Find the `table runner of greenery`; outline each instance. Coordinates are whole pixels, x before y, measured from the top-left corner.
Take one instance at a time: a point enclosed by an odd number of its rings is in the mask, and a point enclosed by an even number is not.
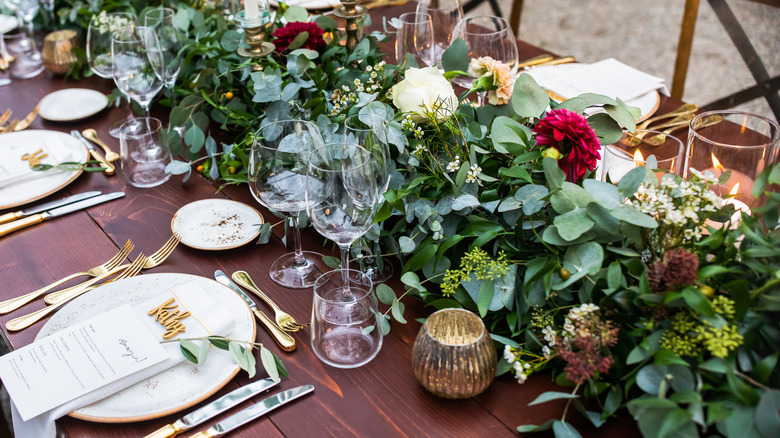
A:
[[[436,68],[404,70],[387,63],[378,48],[385,34],[366,35],[351,54],[340,43],[336,20],[328,16],[312,16],[301,8],[281,6],[273,29],[296,25],[297,38],[277,33],[277,53],[253,62],[235,53],[244,37],[220,1],[175,2],[177,27],[188,35],[166,138],[172,149],[194,161],[172,164],[171,172],[188,174],[193,169],[227,183],[245,183],[247,155],[253,132],[265,121],[301,116],[317,122],[326,138],[334,134],[336,125],[352,114],[376,114],[388,121],[396,169],[375,225],[352,254],[362,263],[367,255],[392,254],[400,260],[405,291],[397,294],[385,285],[376,288],[380,299],[391,308],[381,321],[388,332],[391,318],[405,323],[403,296],[412,294],[432,308],[464,307],[482,316],[503,352],[498,373],[512,373],[520,384],[532,374],[549,369],[558,384],[569,389],[542,394],[533,404],[564,398],[569,401],[564,415],[541,425],[520,425],[519,432],[552,429],[557,437],[580,436],[566,420],[572,406],[598,427],[622,408],[627,408],[644,436],[776,436],[780,426],[777,361],[780,342],[780,232],[778,225],[780,166],[765,168],[752,191],[764,204],[732,219],[734,208],[709,189],[718,185],[716,176],[695,171],[687,182],[673,175],[656,178],[653,157],[613,185],[592,178],[601,145],[618,141],[624,128],[633,131],[636,111],[615,98],[588,94],[558,104],[527,75],[523,75],[511,86],[500,63],[469,64],[464,45],[457,43],[444,55],[444,76]],[[91,15],[102,10],[135,10],[158,5],[148,2],[57,0],[58,26],[85,28]],[[483,75],[474,89],[457,98],[447,80],[466,71]],[[464,99],[476,90],[489,93],[491,104],[477,108]],[[409,92],[426,100],[424,108],[408,103]]]

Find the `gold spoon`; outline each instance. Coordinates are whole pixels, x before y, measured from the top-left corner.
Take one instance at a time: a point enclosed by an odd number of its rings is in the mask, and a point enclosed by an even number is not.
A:
[[[103,149],[105,153],[105,157],[106,161],[111,162],[116,161],[120,159],[120,155],[112,151],[98,136],[97,132],[93,128],[89,128],[82,131],[82,135],[86,138],[92,141],[97,144]]]
[[[649,118],[637,125],[636,129],[644,129],[652,123],[661,120],[668,118],[676,117],[685,114],[696,112],[698,109],[698,105],[691,103],[687,103],[674,110],[670,112],[657,116]]]
[[[692,113],[688,113],[675,117],[675,118],[664,123],[659,124],[652,129],[656,130],[663,128],[674,128],[686,126],[690,123],[694,116]],[[627,137],[621,140],[622,143],[631,146],[637,146],[641,144],[644,137],[648,135],[651,131],[644,131],[636,134],[627,132]]]
[[[674,126],[668,129],[663,131],[663,134],[657,134],[644,140],[644,142],[653,146],[658,146],[662,145],[665,141],[665,136],[678,129],[689,126],[686,124],[682,125]],[[714,125],[720,123],[724,118],[720,115],[713,115],[708,117],[701,120],[699,124],[696,125],[696,129]]]

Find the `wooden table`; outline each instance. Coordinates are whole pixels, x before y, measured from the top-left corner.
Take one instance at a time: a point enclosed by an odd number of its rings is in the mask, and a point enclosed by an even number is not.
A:
[[[308,328],[296,333],[297,350],[289,354],[281,351],[260,325],[257,338],[282,358],[291,376],[277,387],[281,390],[309,383],[315,384],[315,393],[263,417],[230,435],[237,437],[401,436],[494,437],[517,435],[516,427],[521,424],[538,424],[561,415],[563,401],[530,407],[526,405],[544,391],[565,390],[554,385],[548,375],[537,375],[521,386],[510,376],[499,377],[484,394],[468,400],[445,400],[428,393],[416,380],[412,372],[411,349],[420,324],[413,320],[431,313],[416,300],[406,298],[408,325],[394,323],[378,356],[365,366],[348,371],[322,364],[311,351]],[[195,173],[184,185],[179,175],[157,188],[139,189],[125,184],[121,176],[108,177],[99,173],[85,173],[66,188],[38,202],[43,202],[90,190],[125,191],[123,198],[46,222],[0,238],[0,301],[37,289],[74,272],[100,264],[115,254],[128,238],[135,242],[133,257],[141,251],[148,254],[160,247],[171,235],[170,221],[174,213],[187,203],[206,198],[229,198],[257,207],[269,221],[274,217],[253,199],[246,186],[229,187],[217,193],[220,184]],[[212,277],[217,268],[229,273],[242,269],[248,271],[267,294],[299,320],[310,320],[312,290],[287,290],[273,283],[268,276],[268,267],[273,260],[288,251],[277,234],[266,246],[247,245],[234,251],[210,252],[180,246],[164,264],[143,273],[173,272]],[[0,87],[0,109],[12,108],[15,116],[27,114],[44,95],[55,90],[74,87],[91,88],[108,94],[115,86],[111,81],[95,78],[73,82],[45,73],[31,80],[15,80],[11,86]],[[56,423],[67,437],[135,437],[147,434],[189,412],[192,408],[176,414],[153,420],[128,424],[98,424],[65,417]],[[125,116],[124,109],[115,107],[77,123],[53,123],[37,118],[29,128],[68,132],[73,129],[95,128],[115,151],[119,144],[106,133],[111,123]],[[620,437],[638,433],[632,418],[625,412],[597,431],[572,409],[567,417],[585,436]],[[3,338],[12,349],[31,343],[44,322],[18,333],[6,332],[5,321],[45,306],[41,299],[0,318]],[[304,230],[304,248],[333,252],[312,229]],[[249,382],[244,371],[209,400]],[[520,43],[520,56],[522,60],[541,54],[544,50]],[[662,97],[659,114],[679,106],[678,100]],[[235,409],[204,424],[205,428],[239,409]],[[399,294],[403,287],[396,277],[390,284]],[[379,22],[383,11],[373,10],[374,20]],[[157,115],[165,118],[166,109],[157,107]],[[255,403],[268,395],[255,396]],[[393,9],[387,15],[397,15]]]

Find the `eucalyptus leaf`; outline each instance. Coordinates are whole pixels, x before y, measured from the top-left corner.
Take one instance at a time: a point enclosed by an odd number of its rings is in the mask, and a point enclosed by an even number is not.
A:
[[[261,361],[264,368],[269,377],[275,382],[280,382],[279,372],[277,368],[277,362],[274,354],[269,350],[261,345],[260,350]]]
[[[521,117],[540,117],[549,105],[550,98],[543,88],[528,74],[520,74],[515,82],[510,103],[516,114]]]
[[[445,71],[452,71],[456,70],[465,71],[469,68],[469,54],[468,47],[462,38],[458,38],[451,42],[449,47],[442,55],[442,65]]]

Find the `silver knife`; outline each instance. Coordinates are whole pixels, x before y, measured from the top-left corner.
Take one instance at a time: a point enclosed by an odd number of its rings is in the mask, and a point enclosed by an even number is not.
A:
[[[233,407],[255,395],[268,389],[280,382],[267,378],[243,386],[196,410],[172,423],[167,425],[148,435],[143,438],[166,438],[173,437],[182,432],[190,429],[219,414]]]
[[[78,130],[72,130],[70,134],[80,140],[85,146],[88,150],[90,154],[93,158],[101,163],[101,167],[105,167],[104,173],[107,175],[111,175],[115,174],[115,167],[104,158],[94,147],[92,143],[85,138],[83,136]]]
[[[258,309],[255,302],[221,270],[217,270],[214,275],[216,280],[220,283],[230,288],[234,291],[244,300],[258,320],[262,323],[272,336],[282,350],[288,352],[295,350],[296,346],[296,342],[288,333],[284,331],[262,311]]]
[[[304,385],[281,392],[265,399],[241,411],[205,430],[191,436],[190,438],[210,438],[223,435],[265,414],[289,402],[314,391],[313,385]]]
[[[49,219],[67,214],[109,201],[125,196],[124,192],[114,192],[93,197],[60,207],[10,222],[0,226],[0,237],[12,232],[41,222]]]
[[[12,212],[0,215],[0,224],[4,223],[28,216],[58,207],[76,202],[85,199],[94,197],[99,195],[103,192],[97,191],[92,191],[70,196],[57,200],[45,203],[29,209]]]

